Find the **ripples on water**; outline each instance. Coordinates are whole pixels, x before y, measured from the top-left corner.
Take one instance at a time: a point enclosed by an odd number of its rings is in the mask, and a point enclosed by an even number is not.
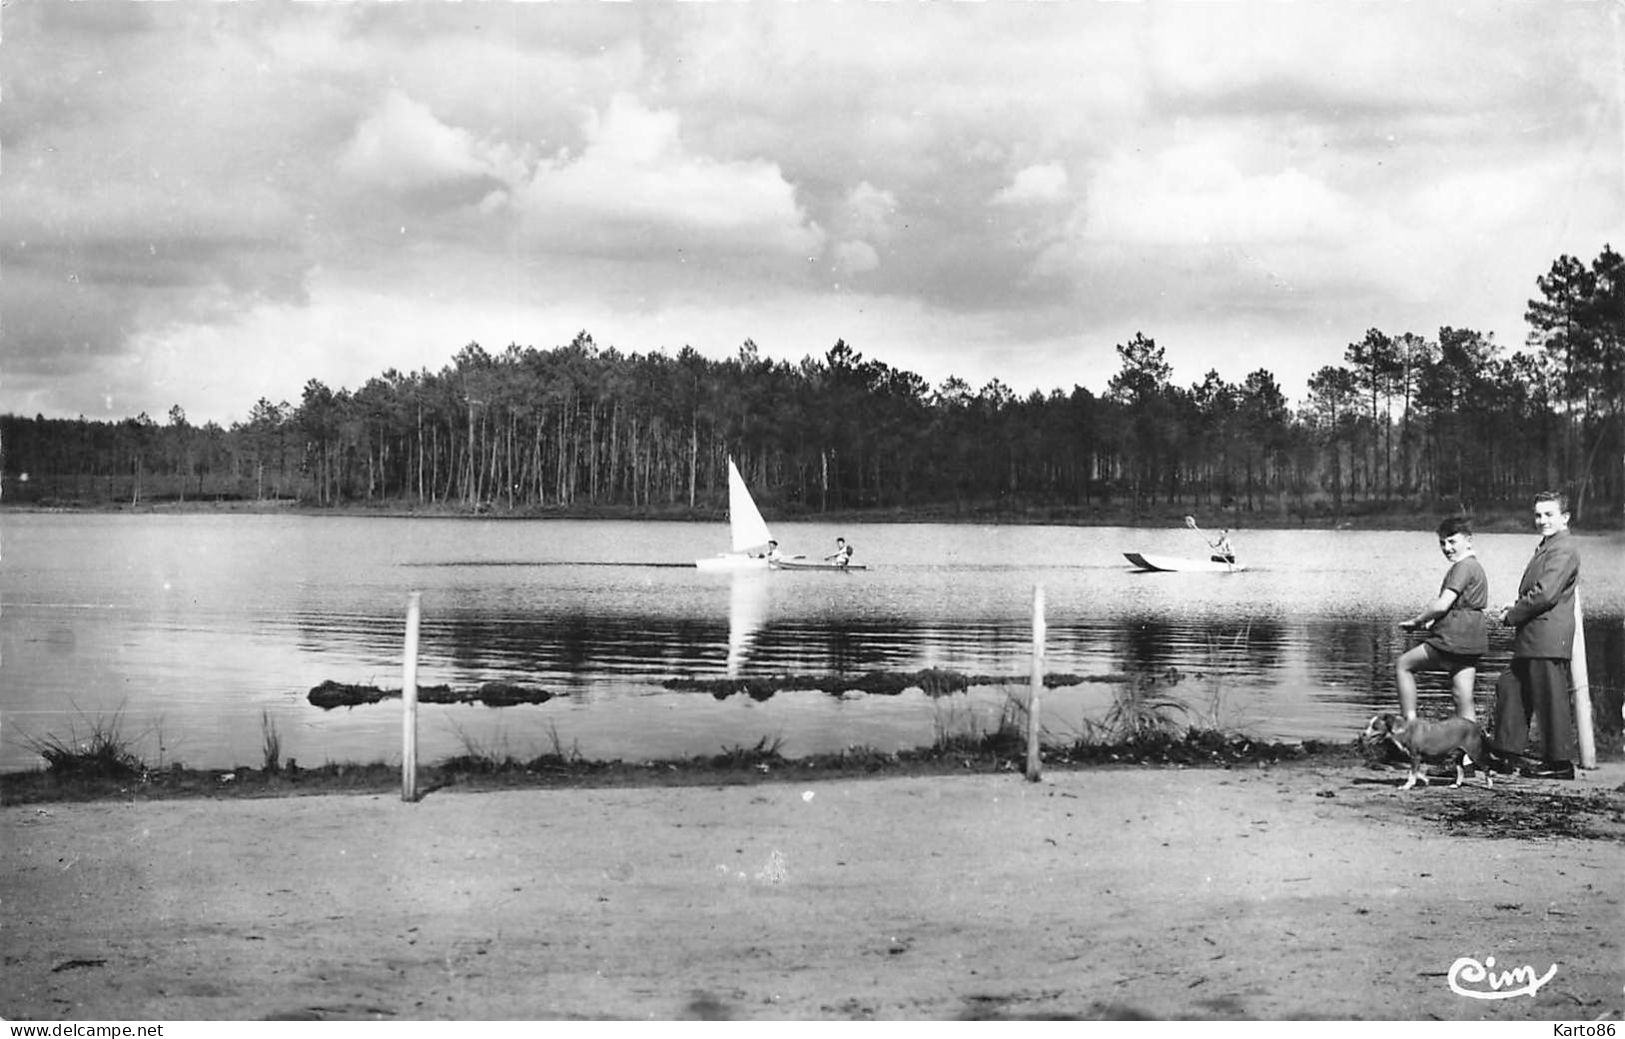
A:
[[[125,728],[146,740],[142,755],[206,767],[258,763],[261,711],[275,719],[287,754],[303,761],[398,759],[399,715],[387,705],[321,712],[303,699],[322,680],[398,687],[405,596],[423,591],[420,682],[470,686],[496,679],[539,685],[563,695],[534,708],[424,707],[420,726],[425,760],[473,748],[531,757],[558,744],[596,758],[694,755],[779,737],[790,756],[857,745],[891,749],[928,743],[940,729],[993,728],[1007,695],[1022,692],[1030,665],[1032,588],[1042,583],[1047,601],[1046,672],[1086,675],[1180,671],[1177,690],[1198,718],[1270,738],[1350,739],[1373,710],[1393,705],[1391,662],[1407,643],[1393,625],[1436,595],[1445,565],[1428,533],[1288,531],[1237,532],[1237,545],[1254,569],[1237,575],[1133,573],[1122,550],[1198,555],[1202,546],[1188,531],[1102,528],[783,524],[777,533],[790,550],[820,553],[841,532],[855,541],[868,573],[702,574],[690,564],[721,544],[721,525],[230,516],[7,515],[0,569],[0,768],[35,765],[26,737],[67,734],[122,708]],[[669,677],[924,669],[1011,676],[1013,684],[933,701],[918,692],[856,699],[786,691],[765,702],[666,691]],[[1583,538],[1593,694],[1618,727],[1625,587],[1621,538]],[[1047,693],[1044,712],[1053,738],[1069,740],[1106,709],[1111,687],[1093,684]],[[1484,534],[1478,540],[1496,604],[1510,598],[1535,538]],[[1477,682],[1484,705],[1509,649],[1509,633],[1497,630]],[[1424,680],[1424,710],[1449,710],[1445,680]]]

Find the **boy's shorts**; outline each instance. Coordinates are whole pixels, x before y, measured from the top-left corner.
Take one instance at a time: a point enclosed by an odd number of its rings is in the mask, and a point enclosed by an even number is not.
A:
[[[1470,667],[1477,668],[1481,654],[1467,654],[1455,652],[1445,649],[1430,641],[1425,643],[1449,669],[1452,673],[1459,670]]]

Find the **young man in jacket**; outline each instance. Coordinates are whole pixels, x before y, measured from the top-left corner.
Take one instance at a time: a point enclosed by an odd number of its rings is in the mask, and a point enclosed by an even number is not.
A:
[[[1542,538],[1520,581],[1518,599],[1498,611],[1501,623],[1516,628],[1509,670],[1497,681],[1494,717],[1494,750],[1528,759],[1530,719],[1538,714],[1541,746],[1538,763],[1527,763],[1519,772],[1530,778],[1572,779],[1575,738],[1570,666],[1575,630],[1574,595],[1581,565],[1577,547],[1569,530],[1569,508],[1566,494],[1547,491],[1535,496],[1534,525]]]

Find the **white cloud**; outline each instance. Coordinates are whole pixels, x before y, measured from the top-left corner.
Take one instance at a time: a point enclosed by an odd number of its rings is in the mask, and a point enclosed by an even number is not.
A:
[[[993,203],[1016,205],[1061,201],[1065,198],[1068,179],[1065,167],[1056,161],[1025,168],[1017,173],[1010,184],[993,196]]]
[[[1342,294],[1344,306],[1359,307],[1366,294],[1386,294],[1411,300],[1430,299],[1451,270],[1454,232],[1419,218],[1406,197],[1377,192],[1358,195],[1293,166],[1246,168],[1249,151],[1241,142],[1216,136],[1155,150],[1116,153],[1096,172],[1061,241],[1048,247],[1035,265],[1042,274],[1094,277],[1104,265],[1117,264],[1124,270],[1160,270],[1155,297],[1167,311],[1163,324],[1174,325],[1181,310],[1230,306],[1237,310],[1300,310],[1318,296]],[[1127,298],[1150,294],[1119,272]]]
[[[427,106],[393,90],[386,95],[376,110],[361,122],[338,161],[340,170],[357,180],[395,190],[435,185],[492,174],[493,166],[480,152],[472,134],[439,121]]]
[[[851,235],[880,240],[888,238],[893,233],[893,222],[898,205],[897,197],[893,192],[877,188],[866,180],[862,180],[847,194],[844,227]]]
[[[70,413],[110,396],[134,410],[241,408],[290,372],[347,385],[387,367],[437,366],[468,340],[556,345],[583,328],[630,351],[715,343],[724,356],[749,335],[770,355],[820,353],[843,335],[870,356],[937,378],[1021,375],[1046,387],[1110,376],[1113,346],[1143,329],[1185,360],[1219,344],[1258,367],[1301,355],[1329,364],[1367,327],[1474,326],[1520,344],[1522,303],[1555,257],[1625,245],[1617,58],[1606,5],[1569,5],[1560,12],[1425,5],[635,5],[66,5],[7,8],[5,242],[6,376],[0,400]]]
[[[878,188],[865,179],[849,190],[835,218],[837,226],[845,237],[829,245],[829,263],[833,272],[840,277],[850,277],[878,269],[881,263],[881,254],[874,243],[887,243],[895,233],[895,222],[898,200],[893,192]]]
[[[1184,144],[1148,155],[1132,152],[1118,153],[1097,173],[1088,187],[1085,219],[1087,235],[1094,240],[1130,242],[1154,248],[1241,243],[1317,242],[1344,238],[1361,225],[1361,217],[1352,200],[1293,167],[1248,174],[1230,156],[1211,146]]]
[[[723,161],[689,153],[679,135],[680,123],[676,113],[645,108],[635,97],[619,95],[587,127],[587,144],[578,157],[562,152],[540,165],[515,200],[529,226],[568,252],[571,242],[586,250],[623,248],[645,242],[694,253],[706,248],[773,254],[804,260],[822,250],[824,234],[798,206],[794,190],[775,163],[759,160]]]

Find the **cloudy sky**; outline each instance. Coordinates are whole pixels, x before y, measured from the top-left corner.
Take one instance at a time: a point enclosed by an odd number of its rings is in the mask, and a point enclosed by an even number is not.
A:
[[[953,374],[979,387],[995,376],[1020,393],[1082,385],[1099,392],[1118,367],[1114,347],[1142,332],[1164,346],[1178,384],[1270,368],[1295,403],[1307,377],[1371,328],[1435,336],[1441,324],[1490,332],[1507,348],[1524,344],[1523,306],[1554,259],[1625,245],[1625,40],[1621,2],[1527,3],[652,3],[154,4],[12,0],[3,10],[0,412],[117,419],[182,407],[193,422],[242,420],[259,397],[297,402],[306,379],[353,389],[389,368],[440,370],[463,344],[557,346],[586,329],[603,347],[730,356],[749,337],[770,357],[821,356],[837,339],[937,385]]]

